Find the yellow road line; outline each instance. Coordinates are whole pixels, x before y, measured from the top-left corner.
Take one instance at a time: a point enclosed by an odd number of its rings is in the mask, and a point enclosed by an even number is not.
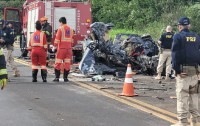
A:
[[[79,82],[71,81],[77,84],[82,87],[86,88],[99,93],[105,96],[120,102],[132,107],[142,111],[153,115],[167,121],[172,123],[176,123],[177,121],[177,120],[170,117],[162,114],[158,112],[148,109],[139,105],[129,101],[125,99],[123,99],[120,97],[119,96],[108,93],[105,92],[96,88],[92,87],[89,85],[85,84],[81,82]]]
[[[169,122],[174,123],[178,121],[174,118],[176,118],[176,114],[173,113],[163,109],[157,107],[143,102],[129,97],[121,97],[117,96],[115,92],[108,90],[101,90],[101,86],[96,85],[91,83],[87,83],[87,84],[81,82],[70,80],[73,82],[77,85],[99,93],[107,97],[115,100],[120,102],[137,109],[147,113],[151,114],[164,120]],[[19,63],[23,64],[27,66],[31,66],[31,64],[26,61],[20,60],[22,59],[16,59],[15,57],[15,61]],[[51,71],[53,70],[49,69],[47,69]]]
[[[123,98],[136,103],[145,107],[149,107],[148,108],[153,110],[156,111],[160,112],[161,113],[166,114],[172,117],[176,118],[177,117],[176,114],[163,109],[157,107],[146,103],[130,97],[126,97],[120,96],[122,97],[123,97]],[[98,85],[90,83],[87,83],[87,84],[96,88],[101,89],[102,87]],[[116,94],[116,92],[106,89],[102,89],[105,91],[112,94]]]

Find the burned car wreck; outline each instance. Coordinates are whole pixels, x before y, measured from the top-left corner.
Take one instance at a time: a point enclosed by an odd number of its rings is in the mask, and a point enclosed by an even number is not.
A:
[[[110,73],[113,74],[118,71],[126,71],[127,64],[131,64],[132,68],[133,71],[144,74],[152,75],[156,73],[156,69],[158,62],[158,48],[157,46],[152,39],[150,35],[141,36],[133,34],[118,34],[115,39],[114,41],[109,40],[105,41],[104,36],[107,29],[112,26],[109,25],[111,24],[105,24],[101,22],[96,22],[91,25],[92,33],[91,37],[89,37],[85,40],[86,46],[87,47],[85,51],[82,59],[80,63],[79,68],[83,74],[106,74]]]

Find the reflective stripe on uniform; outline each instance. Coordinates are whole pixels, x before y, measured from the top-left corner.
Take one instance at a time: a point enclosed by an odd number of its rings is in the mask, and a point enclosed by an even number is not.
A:
[[[60,41],[61,40],[55,39],[54,43],[59,43]]]
[[[47,44],[46,45],[45,43],[44,48],[47,48]]]
[[[41,66],[41,69],[47,69],[46,66]]]
[[[33,65],[32,64],[32,69],[39,69],[41,67]]]
[[[32,49],[32,47],[30,46],[26,49]]]
[[[1,48],[0,51],[0,56],[3,55],[3,52]]]
[[[65,37],[66,31],[65,27],[63,26],[61,27],[62,35],[61,41],[64,42],[72,42],[72,38],[71,40],[73,34],[73,30],[68,27],[68,28],[70,31],[70,37]]]
[[[57,59],[56,58],[55,63],[62,63],[63,60],[61,59]]]
[[[71,59],[64,59],[65,64],[66,63],[70,63],[71,61]]]
[[[49,35],[50,35],[50,32],[49,31],[45,31],[46,34]]]
[[[0,69],[0,76],[3,75],[7,74],[7,70],[5,69]]]
[[[32,65],[32,69],[47,69],[46,66],[36,66]]]
[[[40,43],[35,43],[34,38],[34,32],[31,36],[31,46],[44,46],[43,40],[43,36],[45,34],[42,32],[40,32]]]

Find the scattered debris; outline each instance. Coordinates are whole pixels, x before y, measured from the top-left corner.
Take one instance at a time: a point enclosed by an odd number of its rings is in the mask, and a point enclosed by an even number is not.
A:
[[[76,73],[71,73],[72,76],[79,77],[87,77],[85,75]]]
[[[162,100],[166,100],[164,98],[156,96],[157,99]]]
[[[122,87],[102,87],[100,88],[101,90],[106,89],[122,89]]]
[[[92,81],[105,81],[107,79],[101,75],[97,75],[92,77]]]
[[[167,89],[161,88],[142,88],[144,87],[136,88],[136,87],[133,89],[144,90],[158,90],[167,91]]]
[[[175,96],[170,96],[171,99],[177,99],[177,97]]]
[[[157,96],[153,96],[151,97],[156,98],[160,100],[166,100],[164,98]]]
[[[111,80],[114,81],[122,81],[124,80],[117,77],[112,77]]]

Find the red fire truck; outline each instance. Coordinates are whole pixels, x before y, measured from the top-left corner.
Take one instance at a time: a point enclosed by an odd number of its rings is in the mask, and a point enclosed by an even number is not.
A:
[[[75,34],[74,39],[74,45],[73,52],[76,58],[80,57],[79,58],[79,61],[82,54],[82,43],[86,35],[90,32],[91,16],[91,6],[90,1],[78,0],[26,0],[26,1],[23,5],[22,15],[23,19],[23,29],[26,40],[26,44],[28,44],[28,42],[27,42],[30,38],[30,34],[34,32],[35,30],[35,22],[44,16],[48,17],[48,21],[52,27],[52,33],[54,33],[56,29],[60,28],[59,27],[59,21],[58,21],[60,17],[66,17],[67,21],[67,24],[73,29],[74,29]]]

